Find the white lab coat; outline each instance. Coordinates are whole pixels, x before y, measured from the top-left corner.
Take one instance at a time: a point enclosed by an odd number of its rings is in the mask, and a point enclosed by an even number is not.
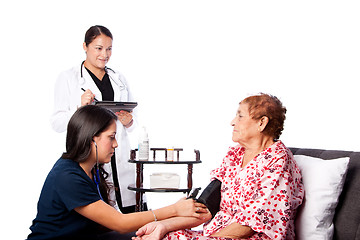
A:
[[[56,82],[55,87],[54,112],[51,117],[51,124],[53,129],[58,132],[62,132],[66,131],[68,122],[73,114],[81,105],[81,95],[85,92],[80,88],[89,89],[95,94],[95,98],[100,101],[103,99],[100,91],[86,69],[83,65],[78,65],[60,74]],[[133,124],[130,128],[126,128],[117,120],[117,131],[116,138],[119,146],[115,149],[115,153],[118,177],[123,207],[135,205],[135,192],[127,189],[129,184],[135,184],[135,164],[128,163],[130,150],[130,144],[127,132],[131,132],[137,125],[136,116],[136,107],[132,113],[134,121]],[[121,73],[108,68],[107,72],[114,91],[114,101],[134,101],[125,78]],[[112,184],[113,182],[111,167],[110,163],[104,165],[104,168],[110,175],[108,179]],[[113,191],[110,195],[111,200],[115,200],[115,195]],[[83,76],[81,78],[81,67]]]

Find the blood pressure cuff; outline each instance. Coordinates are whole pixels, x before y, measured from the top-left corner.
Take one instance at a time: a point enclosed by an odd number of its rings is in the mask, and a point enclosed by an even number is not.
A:
[[[200,196],[197,200],[197,202],[203,203],[208,208],[211,213],[212,217],[213,218],[220,208],[221,194],[221,186],[222,182],[217,179],[215,179],[205,188]]]

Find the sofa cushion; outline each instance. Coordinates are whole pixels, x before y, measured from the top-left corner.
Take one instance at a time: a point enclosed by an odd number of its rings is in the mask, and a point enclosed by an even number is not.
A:
[[[351,239],[360,240],[360,206],[359,202],[360,196],[360,152],[342,151],[333,150],[290,148],[294,155],[305,155],[320,158],[326,160],[343,157],[350,157],[350,161],[348,166],[348,170],[345,181],[342,193],[340,195],[334,218],[334,235],[333,239],[340,240],[347,240]]]
[[[296,220],[296,235],[299,240],[315,239],[322,240],[327,239],[332,240],[334,231],[333,220],[339,196],[342,191],[345,179],[347,167],[349,162],[349,157],[340,158],[330,161],[303,155],[294,155],[295,159],[301,171],[305,190],[305,196],[303,204],[300,206]]]

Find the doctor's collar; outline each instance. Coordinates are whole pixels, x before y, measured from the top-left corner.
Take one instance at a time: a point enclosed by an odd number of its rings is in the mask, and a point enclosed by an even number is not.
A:
[[[80,74],[81,76],[79,77],[83,78],[83,68],[85,60],[81,63],[80,70]],[[116,72],[112,69],[106,66],[105,65],[105,69],[104,69],[107,74],[109,69],[111,71],[114,73]]]

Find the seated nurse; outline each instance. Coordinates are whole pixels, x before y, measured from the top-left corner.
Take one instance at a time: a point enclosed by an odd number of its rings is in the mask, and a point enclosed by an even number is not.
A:
[[[232,139],[238,145],[231,147],[219,167],[211,172],[211,178],[222,181],[220,209],[212,219],[208,214],[206,220],[197,219],[192,217],[176,217],[148,224],[137,231],[137,239],[210,239],[214,238],[223,239],[295,239],[294,222],[297,208],[302,202],[304,190],[299,169],[290,150],[278,139],[282,133],[286,110],[278,98],[263,93],[246,98],[240,102],[236,115],[231,124],[233,128]],[[187,230],[206,221],[203,230],[199,231]]]
[[[207,211],[202,204],[196,203],[192,200],[182,199],[172,205],[152,211],[123,214],[115,209],[108,196],[110,188],[106,181],[107,173],[103,170],[102,165],[110,161],[115,149],[118,145],[115,137],[117,116],[104,108],[93,105],[88,105],[78,109],[71,118],[68,124],[66,142],[66,151],[55,164],[46,178],[38,203],[37,215],[30,228],[31,232],[28,237],[29,240],[38,239],[130,239],[133,234],[125,235],[134,231],[148,222],[177,216],[203,218]]]

